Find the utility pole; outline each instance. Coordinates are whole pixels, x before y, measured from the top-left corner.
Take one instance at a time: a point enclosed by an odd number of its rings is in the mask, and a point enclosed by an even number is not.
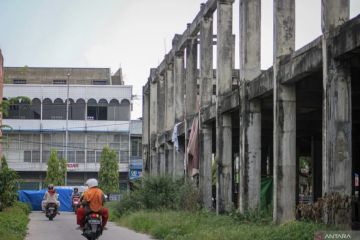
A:
[[[67,89],[66,106],[66,124],[65,141],[65,155],[66,163],[68,160],[68,129],[69,111],[69,87],[70,75],[71,77],[70,70],[67,74]],[[65,175],[65,187],[67,184],[67,166],[66,164]]]

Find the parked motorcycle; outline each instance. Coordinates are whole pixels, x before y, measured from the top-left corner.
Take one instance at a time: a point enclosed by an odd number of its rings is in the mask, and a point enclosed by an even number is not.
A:
[[[73,211],[76,213],[74,214],[76,214],[78,207],[79,209],[80,203],[80,197],[73,197],[72,202]]]
[[[103,230],[102,226],[102,222],[101,215],[97,213],[89,213],[85,218],[85,224],[82,235],[88,239],[89,240],[94,240],[98,239],[100,235],[101,235]]]
[[[51,222],[53,219],[57,214],[57,208],[55,203],[48,203],[45,210],[46,217],[48,217]]]

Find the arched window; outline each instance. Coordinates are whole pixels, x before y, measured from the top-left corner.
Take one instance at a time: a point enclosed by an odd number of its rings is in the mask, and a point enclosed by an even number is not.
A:
[[[85,105],[86,107],[85,100],[83,99],[78,99],[76,102],[71,104],[71,118],[69,119],[76,120],[84,120],[85,118]]]
[[[90,120],[97,120],[98,117],[97,112],[97,103],[95,99],[89,99],[87,103],[87,119]]]
[[[118,100],[116,99],[111,99],[109,104],[108,111],[108,120],[119,120],[120,117],[119,112],[119,108],[120,104]]]
[[[123,99],[120,104],[119,109],[119,120],[126,121],[130,120],[130,101],[126,99]]]
[[[52,110],[53,108],[51,119],[65,120],[66,118],[66,104],[62,99],[58,98],[54,100],[53,106]]]
[[[51,119],[53,109],[52,111],[52,100],[48,98],[45,98],[43,101],[43,119],[47,119],[45,120]]]
[[[97,111],[98,109],[98,120],[108,120],[107,115],[108,109],[107,109],[108,107],[108,103],[106,99],[100,99],[99,101]]]
[[[41,117],[41,100],[37,98],[34,98],[31,103],[30,110],[31,108],[31,118],[29,119],[40,119]]]

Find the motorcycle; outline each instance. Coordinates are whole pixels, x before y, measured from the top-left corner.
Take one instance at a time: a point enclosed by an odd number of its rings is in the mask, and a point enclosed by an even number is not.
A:
[[[89,240],[94,240],[98,239],[100,235],[101,235],[103,230],[102,226],[102,222],[101,215],[97,213],[89,213],[85,218],[85,224],[82,235],[88,239]]]
[[[80,197],[73,197],[72,202],[73,211],[76,213],[74,214],[76,214],[78,207],[79,209],[80,201]]]
[[[53,219],[57,214],[57,208],[55,203],[48,203],[46,207],[45,214],[46,214],[46,218],[47,216],[51,222]]]

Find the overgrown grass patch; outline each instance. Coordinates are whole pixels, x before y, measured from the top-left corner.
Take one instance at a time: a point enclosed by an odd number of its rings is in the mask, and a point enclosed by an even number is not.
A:
[[[212,213],[199,211],[195,212],[165,210],[161,211],[146,210],[126,214],[116,220],[119,224],[135,230],[141,232],[149,234],[156,239],[164,239],[168,240],[172,239],[183,240],[199,239],[216,240],[231,239],[242,240],[252,239],[269,240],[289,240],[298,239],[302,240],[314,238],[314,232],[321,230],[330,230],[329,226],[308,222],[291,222],[278,226],[276,226],[271,223],[251,223],[238,220],[226,215],[218,216]]]
[[[11,207],[3,209],[0,213],[0,239],[13,240],[23,240],[25,237],[27,228],[28,220],[29,222],[28,216],[30,209],[28,205],[21,203],[16,203]]]

